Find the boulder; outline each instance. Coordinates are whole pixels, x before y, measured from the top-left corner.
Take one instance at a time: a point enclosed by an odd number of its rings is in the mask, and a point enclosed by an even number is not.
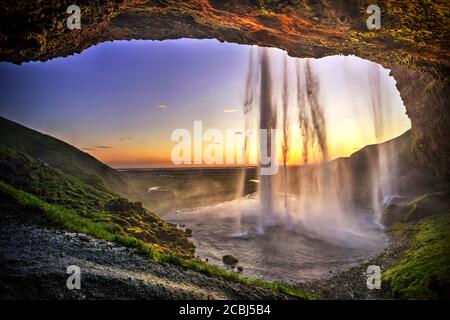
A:
[[[231,255],[224,255],[222,259],[224,264],[230,266],[234,266],[238,263],[238,259],[235,257]]]

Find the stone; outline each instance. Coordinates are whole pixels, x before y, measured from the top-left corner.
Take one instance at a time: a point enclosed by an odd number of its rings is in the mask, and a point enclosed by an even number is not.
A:
[[[234,266],[238,263],[238,259],[235,257],[231,255],[224,255],[222,258],[224,264],[230,266]]]

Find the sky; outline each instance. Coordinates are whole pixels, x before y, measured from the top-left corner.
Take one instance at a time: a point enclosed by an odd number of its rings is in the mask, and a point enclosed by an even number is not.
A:
[[[215,40],[182,40],[148,41],[139,40],[106,42],[92,47],[79,54],[63,58],[58,58],[45,62],[33,62],[16,65],[0,62],[0,115],[34,129],[56,137],[71,144],[116,168],[172,167],[171,151],[176,142],[171,141],[171,133],[178,128],[185,128],[192,132],[194,120],[202,120],[204,129],[210,128],[243,130],[244,126],[243,104],[250,46],[222,43]],[[331,57],[314,61],[314,67],[321,80],[321,101],[326,105],[330,136],[330,146],[333,157],[348,155],[364,145],[377,142],[369,129],[371,120],[364,108],[358,108],[367,104],[367,92],[359,88],[362,82],[360,75],[367,62],[359,58]],[[389,120],[393,126],[386,131],[386,139],[395,137],[410,127],[400,96],[395,88],[395,82],[386,71],[386,102],[389,106]],[[280,55],[281,50],[273,49],[276,55]]]

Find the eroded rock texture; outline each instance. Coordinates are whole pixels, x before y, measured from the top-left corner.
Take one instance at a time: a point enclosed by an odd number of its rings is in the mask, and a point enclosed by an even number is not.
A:
[[[412,155],[421,167],[441,177],[450,177],[449,106],[449,24],[450,18],[448,1],[397,0],[377,0],[382,12],[382,29],[371,33],[366,29],[367,7],[374,1],[350,0],[241,0],[196,0],[186,1],[164,0],[118,0],[114,1],[98,0],[51,0],[26,1],[4,0],[1,5],[0,20],[1,29],[0,42],[0,59],[17,63],[33,60],[44,60],[80,52],[92,45],[108,40],[141,39],[161,40],[185,37],[192,38],[212,38],[237,43],[279,47],[288,51],[290,55],[300,57],[321,57],[334,54],[354,54],[379,63],[392,69],[412,123],[413,131]],[[67,30],[65,22],[68,16],[66,9],[71,3],[81,6],[82,20],[81,30]]]

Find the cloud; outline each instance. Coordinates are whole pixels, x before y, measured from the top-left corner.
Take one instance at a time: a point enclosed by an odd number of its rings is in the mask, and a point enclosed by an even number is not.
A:
[[[167,105],[158,105],[158,108],[161,109],[166,109],[170,107]]]
[[[121,141],[131,140],[134,138],[132,137],[123,137],[118,139]]]
[[[226,113],[232,113],[237,111],[237,109],[235,108],[225,108],[223,111]]]
[[[86,147],[81,148],[81,150],[86,151],[94,151],[100,149],[108,149],[113,147],[109,146],[99,145],[100,146]]]

